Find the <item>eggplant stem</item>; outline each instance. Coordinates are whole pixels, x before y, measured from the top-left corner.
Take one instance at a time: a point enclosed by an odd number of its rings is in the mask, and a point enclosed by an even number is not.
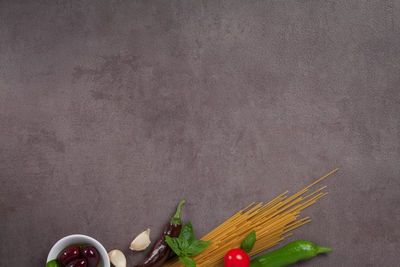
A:
[[[182,200],[179,204],[176,211],[175,215],[172,217],[170,222],[176,224],[182,224],[182,222],[180,216],[182,206],[187,202],[184,200]]]

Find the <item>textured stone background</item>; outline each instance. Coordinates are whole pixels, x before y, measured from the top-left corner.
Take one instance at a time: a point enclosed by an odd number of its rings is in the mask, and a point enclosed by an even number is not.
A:
[[[44,266],[49,248],[60,238],[71,233],[83,233],[96,237],[107,249],[120,248],[127,253],[130,266],[145,255],[130,253],[127,248],[133,237],[149,226],[155,239],[181,199],[189,200],[183,211],[184,219],[193,221],[198,237],[206,233],[240,208],[252,201],[268,201],[285,190],[296,191],[338,166],[341,171],[328,179],[330,196],[304,212],[313,217],[313,222],[296,231],[293,239],[308,239],[334,248],[334,252],[297,266],[398,266],[400,239],[400,45],[400,2],[392,0],[337,1],[291,0],[267,1],[173,1],[38,1],[0,0],[0,266]]]

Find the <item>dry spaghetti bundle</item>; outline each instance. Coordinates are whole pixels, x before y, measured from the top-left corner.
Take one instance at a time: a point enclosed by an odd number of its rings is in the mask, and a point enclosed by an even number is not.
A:
[[[257,240],[250,256],[266,250],[274,246],[287,237],[291,235],[290,231],[299,227],[311,221],[310,217],[299,218],[301,211],[316,202],[328,193],[323,191],[327,186],[323,186],[316,190],[307,194],[310,188],[339,169],[335,169],[317,180],[302,190],[289,197],[287,191],[283,193],[268,203],[252,203],[238,212],[202,238],[202,240],[208,240],[212,241],[205,251],[194,257],[198,266],[203,267],[224,267],[223,258],[228,250],[239,247],[241,242],[252,230],[256,230]],[[178,267],[185,266],[176,259],[166,263],[164,266],[171,267]]]

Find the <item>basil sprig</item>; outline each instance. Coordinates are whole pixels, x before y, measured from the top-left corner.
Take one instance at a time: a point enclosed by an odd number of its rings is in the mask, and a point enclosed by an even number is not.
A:
[[[196,240],[191,222],[187,222],[183,227],[178,237],[174,237],[166,236],[166,241],[170,248],[179,256],[179,260],[187,267],[196,267],[196,262],[190,257],[198,254],[205,250],[210,243],[209,241]]]
[[[256,239],[256,233],[254,230],[250,232],[242,242],[240,248],[246,252],[246,253],[250,253],[255,243]]]

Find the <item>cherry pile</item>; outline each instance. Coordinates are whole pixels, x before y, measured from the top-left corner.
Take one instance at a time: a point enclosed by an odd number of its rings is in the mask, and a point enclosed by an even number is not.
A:
[[[97,267],[99,260],[99,254],[97,250],[92,246],[85,246],[81,248],[78,246],[71,246],[64,249],[59,255],[57,259],[62,266],[67,267]]]

